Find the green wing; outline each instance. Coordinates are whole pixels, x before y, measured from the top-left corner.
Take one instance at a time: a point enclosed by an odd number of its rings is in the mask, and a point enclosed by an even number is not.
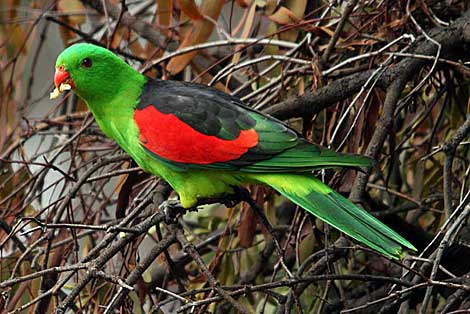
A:
[[[152,106],[161,113],[168,115],[173,115],[178,118],[177,122],[188,126],[201,135],[201,141],[210,136],[226,141],[235,141],[242,131],[255,130],[258,138],[256,146],[249,148],[244,154],[222,162],[199,163],[183,162],[167,159],[156,153],[157,149],[153,149],[144,145],[149,154],[173,169],[182,171],[191,169],[226,170],[254,173],[297,172],[307,172],[314,169],[341,166],[361,167],[371,165],[371,159],[362,156],[342,154],[309,143],[296,132],[281,121],[245,106],[239,99],[204,85],[172,81],[166,81],[152,80],[147,83],[137,109],[141,110]],[[210,145],[204,145],[205,154],[210,155]],[[153,145],[161,150],[162,144],[155,140]],[[148,123],[157,124],[156,118]],[[216,149],[230,149],[226,146]],[[171,141],[178,141],[177,137]],[[144,130],[147,125],[141,126]],[[196,143],[201,147],[201,142]],[[182,132],[180,139],[184,137]]]

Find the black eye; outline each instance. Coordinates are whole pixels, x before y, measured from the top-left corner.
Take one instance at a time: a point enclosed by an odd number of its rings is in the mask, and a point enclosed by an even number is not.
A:
[[[89,68],[92,66],[92,61],[91,59],[87,57],[88,58],[83,59],[82,63],[80,64],[84,67]]]

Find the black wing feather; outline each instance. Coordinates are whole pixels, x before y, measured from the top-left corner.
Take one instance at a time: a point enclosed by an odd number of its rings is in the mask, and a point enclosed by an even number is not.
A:
[[[195,164],[181,163],[165,159],[153,153],[147,149],[148,153],[176,170],[201,169],[224,170],[237,170],[245,172],[277,172],[310,171],[317,168],[326,168],[336,166],[366,166],[372,162],[368,158],[355,155],[341,154],[310,143],[299,136],[297,132],[275,118],[263,114],[246,106],[237,98],[216,89],[201,84],[185,82],[156,80],[149,79],[144,87],[137,109],[143,109],[149,106],[153,106],[160,112],[174,115],[197,131],[206,135],[214,136],[226,140],[233,140],[237,138],[242,130],[255,129],[258,135],[258,144],[250,149],[243,155],[235,160],[205,164]]]
[[[175,81],[149,80],[146,84],[137,108],[142,109],[151,105],[155,106],[158,111],[167,114],[173,114],[196,130],[206,135],[215,136],[227,140],[231,140],[236,139],[239,135],[241,130],[247,130],[253,128],[257,123],[246,111],[234,104],[237,99],[215,89],[199,84]]]

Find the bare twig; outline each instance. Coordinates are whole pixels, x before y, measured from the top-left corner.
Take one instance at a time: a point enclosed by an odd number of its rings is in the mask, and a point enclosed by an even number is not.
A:
[[[183,247],[183,248],[193,259],[202,271],[212,288],[216,290],[219,295],[225,300],[231,304],[237,310],[242,313],[247,314],[251,312],[245,308],[224,290],[216,280],[209,270],[199,254],[192,243],[189,242],[184,235],[182,229],[176,229],[176,237]]]
[[[323,63],[327,63],[330,57],[331,53],[334,48],[339,37],[342,31],[344,26],[348,20],[350,15],[354,9],[358,1],[359,0],[349,0],[344,10],[337,26],[334,33],[329,42],[324,54],[323,55],[321,59],[322,64]]]

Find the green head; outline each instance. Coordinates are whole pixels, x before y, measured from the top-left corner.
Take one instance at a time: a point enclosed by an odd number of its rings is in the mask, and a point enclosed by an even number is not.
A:
[[[104,48],[92,44],[80,43],[71,46],[64,50],[58,57],[56,63],[56,73],[54,79],[55,85],[57,89],[51,97],[57,96],[61,92],[66,89],[71,89],[75,91],[77,95],[87,103],[94,113],[98,113],[102,111],[102,107],[119,97],[124,99],[135,95],[136,91],[140,92],[146,80],[144,76],[132,68],[112,52]]]

